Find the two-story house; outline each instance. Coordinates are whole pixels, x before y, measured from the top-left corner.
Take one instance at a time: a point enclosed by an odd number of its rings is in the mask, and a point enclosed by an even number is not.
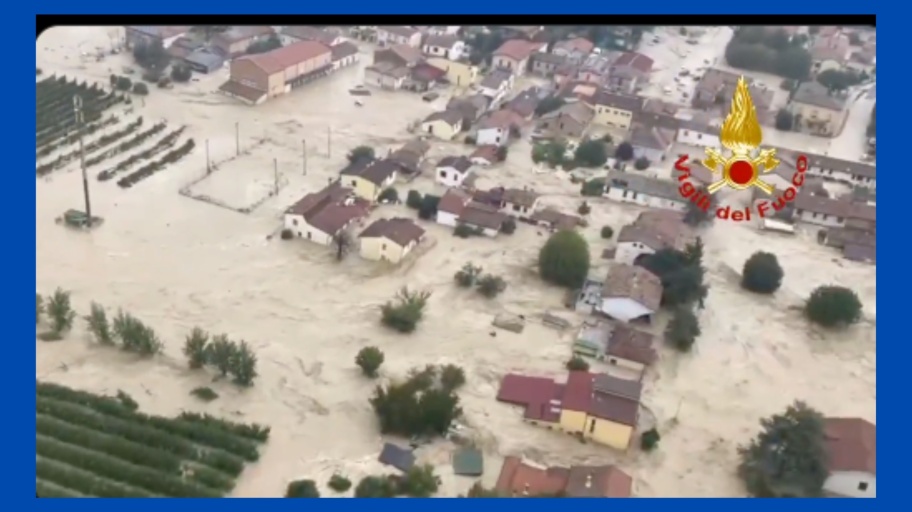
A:
[[[636,92],[637,87],[647,83],[650,75],[652,71],[654,62],[652,58],[642,54],[634,52],[625,52],[610,65],[606,84],[611,90],[624,94],[632,94]]]
[[[510,71],[503,69],[495,69],[484,76],[479,84],[479,93],[491,99],[491,105],[498,105],[512,88],[514,83],[514,76]]]
[[[646,176],[640,173],[612,171],[608,177],[604,195],[609,199],[616,201],[654,208],[678,211],[684,211],[687,206],[688,202],[679,192],[677,183]]]
[[[615,94],[604,91],[599,91],[590,98],[589,102],[592,104],[595,111],[595,117],[593,121],[597,124],[621,128],[626,130],[630,128],[635,118],[642,109],[644,100],[640,97],[634,96]]]
[[[459,156],[448,156],[443,158],[437,163],[435,171],[435,181],[447,187],[457,187],[461,186],[472,172],[473,164],[469,157],[463,155]]]
[[[422,52],[429,57],[441,57],[451,61],[455,61],[461,58],[465,52],[465,44],[457,35],[428,35],[425,39],[422,45]]]
[[[376,29],[377,43],[381,46],[388,46],[398,44],[404,44],[416,48],[421,48],[422,35],[420,30],[414,27],[408,26],[381,26]]]
[[[839,159],[824,155],[806,154],[808,161],[807,173],[813,176],[820,177],[826,180],[834,180],[855,186],[872,189],[876,189],[876,166],[865,163]]]
[[[788,107],[795,119],[795,127],[802,131],[821,136],[835,137],[840,134],[848,117],[848,96],[844,93],[832,92],[822,85],[816,82],[804,82],[798,87]]]
[[[504,42],[492,55],[492,66],[495,68],[505,69],[519,76],[525,74],[529,67],[529,60],[533,53],[539,52],[543,52],[546,45],[543,43],[537,43],[519,39],[512,39]]]

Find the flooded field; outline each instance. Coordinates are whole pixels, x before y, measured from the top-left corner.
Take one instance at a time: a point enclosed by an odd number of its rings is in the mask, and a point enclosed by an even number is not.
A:
[[[37,345],[36,377],[94,392],[125,390],[147,411],[166,414],[193,409],[273,426],[261,461],[242,474],[235,496],[279,496],[291,478],[312,478],[322,485],[337,470],[354,479],[383,470],[375,460],[382,440],[367,400],[375,384],[362,376],[353,362],[359,348],[375,344],[387,354],[380,378],[398,377],[414,366],[453,362],[466,368],[468,382],[462,394],[465,417],[487,454],[485,482],[494,483],[502,456],[520,454],[548,464],[617,463],[635,478],[635,492],[641,496],[736,496],[744,493],[733,473],[736,446],[752,437],[762,416],[777,412],[794,399],[803,399],[828,414],[875,418],[875,267],[847,262],[809,238],[779,238],[736,223],[719,223],[704,235],[710,289],[696,351],[684,357],[667,350],[649,379],[644,400],[665,430],[658,452],[621,454],[521,423],[521,411],[494,401],[500,376],[512,370],[560,377],[570,352],[570,338],[531,320],[522,334],[490,334],[493,315],[504,311],[537,318],[548,310],[582,321],[562,310],[563,292],[540,283],[534,264],[545,233],[523,224],[514,235],[494,239],[456,239],[445,226],[424,224],[437,245],[413,262],[395,270],[352,256],[339,264],[330,248],[267,237],[279,228],[282,211],[305,193],[319,189],[345,165],[347,152],[360,145],[374,146],[380,154],[411,139],[406,126],[434,108],[408,92],[376,92],[357,108],[347,90],[361,82],[363,62],[262,106],[246,107],[215,93],[227,76],[225,70],[170,90],[154,90],[133,112],[152,123],[165,118],[169,129],[186,126],[183,136],[197,142],[192,153],[129,189],[91,178],[94,211],[107,220],[91,233],[72,232],[53,223],[66,208],[82,208],[81,178],[75,162],[36,181],[37,291],[48,292],[59,286],[72,291],[77,310],[86,312],[91,301],[132,312],[156,328],[166,345],[163,358],[143,362],[123,353],[91,346],[81,326],[62,343]],[[195,326],[247,340],[258,354],[260,379],[245,391],[188,371],[180,351],[185,335]],[[106,28],[58,27],[44,33],[38,43],[38,67],[50,72],[102,82],[129,63],[127,57],[109,57],[103,62],[82,62],[74,48],[107,44]],[[533,173],[528,142],[513,144],[507,163],[482,171],[482,183],[532,187],[545,196],[542,202],[574,211],[580,203],[579,190],[563,172]],[[815,286],[833,283],[848,286],[860,293],[867,320],[836,337],[810,328],[795,309]],[[433,292],[425,319],[415,333],[405,337],[380,328],[378,307],[404,285]],[[777,254],[786,274],[783,288],[774,299],[745,295],[737,284],[743,261],[759,248]],[[236,133],[243,150],[266,138],[269,142],[230,162],[193,189],[237,207],[257,199],[274,184],[276,166],[283,187],[248,216],[182,196],[179,190],[206,172],[206,140],[212,161],[223,161],[236,153]],[[637,216],[638,209],[595,199],[585,233],[600,273],[603,224],[618,229]],[[454,287],[453,273],[470,260],[507,279],[508,290],[492,302]],[[447,445],[443,442],[420,449],[418,458],[438,465],[444,484],[441,495],[453,496],[467,489],[473,481],[452,476]],[[189,396],[191,388],[212,385],[222,397],[206,405]],[[460,143],[435,144],[431,158],[471,151]],[[428,176],[398,188],[443,192]],[[413,215],[400,206],[381,206],[377,215]]]

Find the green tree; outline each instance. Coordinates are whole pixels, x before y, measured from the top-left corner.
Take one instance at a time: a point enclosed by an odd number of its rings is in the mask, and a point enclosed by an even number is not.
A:
[[[781,285],[784,274],[783,270],[779,264],[777,258],[774,254],[761,251],[757,251],[745,263],[743,268],[741,284],[742,288],[757,293],[770,294],[778,290]]]
[[[477,285],[478,292],[487,298],[491,298],[495,297],[506,290],[507,285],[506,281],[501,277],[496,275],[488,274],[479,279]]]
[[[501,497],[499,493],[496,489],[488,489],[483,486],[481,482],[476,482],[469,490],[464,497],[471,498],[496,498]]]
[[[579,356],[574,355],[571,359],[569,359],[565,365],[566,369],[570,371],[587,371],[590,369],[590,365],[586,360]]]
[[[281,41],[277,35],[273,34],[268,38],[264,40],[255,42],[248,47],[246,54],[255,54],[266,53],[282,47]]]
[[[588,243],[580,234],[573,230],[563,230],[551,235],[540,251],[538,262],[540,276],[547,282],[569,288],[577,288],[581,286],[588,275],[590,264],[590,257]]]
[[[149,95],[149,89],[146,83],[138,82],[133,85],[132,93],[139,95]]]
[[[258,375],[256,370],[257,358],[247,342],[242,340],[238,343],[234,344],[231,356],[229,360],[230,368],[229,372],[233,375],[235,383],[244,386],[251,386],[254,380]]]
[[[594,178],[583,183],[580,192],[582,196],[595,197],[601,196],[605,193],[606,182],[604,179],[598,178]]]
[[[441,368],[440,375],[440,383],[444,390],[453,391],[464,385],[466,381],[466,377],[463,368],[452,364],[447,364]]]
[[[354,497],[359,498],[391,498],[396,496],[396,489],[394,485],[388,477],[380,476],[367,476],[361,480],[355,488]]]
[[[44,303],[44,299],[41,294],[36,293],[36,325],[40,323],[42,315],[45,309]]]
[[[508,217],[503,223],[501,227],[500,232],[504,234],[510,235],[514,233],[516,229],[517,225],[516,220],[512,217]]]
[[[90,314],[85,317],[89,331],[97,342],[106,345],[115,345],[113,333],[105,311],[104,307],[92,301],[90,308]]]
[[[410,291],[407,287],[403,287],[397,294],[394,300],[386,303],[381,308],[381,320],[383,324],[400,332],[407,333],[414,331],[423,316],[423,312],[431,295],[429,291],[415,292]]]
[[[670,307],[695,303],[701,308],[708,293],[708,288],[704,282],[705,271],[700,264],[701,245],[692,244],[687,252],[678,251],[674,249],[663,249],[643,257],[639,264],[660,278],[663,285],[662,304]]]
[[[587,140],[579,144],[574,155],[574,159],[577,164],[584,167],[603,167],[607,161],[608,157],[607,147],[605,143],[600,140]]]
[[[413,372],[406,381],[390,383],[387,387],[377,386],[370,402],[378,418],[382,433],[408,436],[419,435],[442,435],[447,432],[451,424],[463,412],[459,406],[459,397],[450,389],[444,389],[443,385],[438,385],[433,373],[434,368],[428,368],[422,371]]]
[[[603,226],[600,231],[600,234],[601,238],[606,239],[610,239],[613,237],[614,231],[613,233],[613,228],[610,226]]]
[[[591,208],[587,201],[582,201],[580,205],[577,210],[580,215],[587,215],[591,212]]]
[[[564,106],[566,102],[563,98],[551,95],[541,101],[535,110],[535,116],[542,116],[546,114],[557,110]]]
[[[194,327],[190,334],[186,338],[183,350],[184,355],[187,357],[190,369],[197,369],[201,368],[206,364],[207,360],[209,337],[209,333],[198,327]]]
[[[876,104],[872,109],[871,116],[866,132],[867,136],[871,137],[876,136]]]
[[[172,81],[176,82],[181,83],[189,82],[192,77],[192,72],[190,68],[186,66],[180,65],[176,65],[171,68],[171,72],[170,74]]]
[[[147,44],[138,44],[134,46],[133,51],[134,58],[139,65],[146,69],[153,71],[161,71],[166,68],[170,60],[170,56],[165,49],[162,40],[155,40]]]
[[[112,330],[114,337],[120,341],[122,349],[126,351],[136,353],[145,356],[151,356],[160,353],[163,349],[163,344],[158,337],[154,330],[132,315],[121,310],[114,319],[112,323]]]
[[[845,287],[832,285],[825,285],[815,289],[805,303],[804,312],[808,319],[825,327],[833,327],[849,325],[858,322],[862,316],[862,305],[856,293],[852,290]]]
[[[407,195],[406,201],[406,205],[410,208],[417,210],[421,208],[423,197],[421,193],[415,190],[410,190]]]
[[[312,480],[297,480],[288,484],[285,495],[285,498],[319,498],[320,494],[317,488],[316,483]]]
[[[862,82],[860,77],[853,72],[830,69],[818,73],[815,80],[832,92],[843,91]]]
[[[57,288],[47,301],[46,312],[50,319],[52,331],[55,335],[62,335],[71,329],[76,315],[72,308],[70,292]]]
[[[650,165],[650,161],[644,156],[636,159],[634,163],[634,168],[638,170],[647,170]]]
[[[464,265],[454,276],[454,279],[458,286],[468,288],[475,285],[482,271],[482,267],[476,266],[469,262]]]
[[[761,420],[761,433],[747,445],[739,448],[740,461],[738,473],[752,495],[758,497],[821,497],[824,482],[828,476],[828,455],[825,444],[824,418],[820,413],[801,402],[796,402],[784,412]]]
[[[222,377],[227,376],[232,367],[232,361],[236,348],[235,344],[231,342],[225,334],[220,334],[212,337],[212,341],[208,346],[206,360],[216,368]]]
[[[394,188],[390,187],[382,191],[377,200],[382,203],[385,202],[394,203],[399,201],[398,191]]]
[[[688,202],[685,209],[685,214],[683,220],[688,225],[695,227],[712,222],[716,209],[717,203],[714,195],[708,193],[705,187],[701,187],[697,190],[703,191],[704,197],[709,197],[709,203],[705,209],[692,201]]]
[[[623,142],[618,145],[615,151],[615,158],[622,162],[631,161],[634,157],[634,149],[632,145],[628,142]]]
[[[347,158],[350,163],[354,163],[363,160],[373,160],[375,157],[375,151],[373,147],[363,145],[356,147],[351,151],[347,154]]]
[[[423,196],[421,204],[418,210],[418,217],[425,220],[431,220],[437,213],[440,200],[440,196],[429,194]]]
[[[685,306],[681,306],[676,309],[672,318],[666,326],[665,335],[666,341],[680,351],[684,352],[690,351],[697,338],[701,333],[698,319],[691,308]]]
[[[331,489],[339,493],[345,492],[349,490],[352,486],[352,482],[348,478],[343,475],[339,474],[333,474],[329,480],[327,485]]]
[[[422,498],[432,497],[437,491],[441,482],[440,478],[434,473],[434,469],[432,465],[427,464],[425,465],[415,465],[408,470],[405,476],[400,482],[400,492],[411,497]]]
[[[556,140],[537,144],[533,147],[532,154],[532,159],[534,163],[545,162],[549,167],[554,168],[564,163],[567,149],[566,143],[560,140]]]
[[[657,448],[661,437],[659,433],[656,428],[651,428],[641,434],[640,443],[642,450],[648,452],[652,451]]]
[[[777,130],[784,131],[792,131],[794,124],[794,117],[790,111],[782,107],[777,113],[775,121],[775,126]]]
[[[373,378],[377,376],[377,371],[383,363],[385,359],[384,353],[379,348],[372,346],[361,348],[356,357],[355,362],[361,369],[364,375]]]

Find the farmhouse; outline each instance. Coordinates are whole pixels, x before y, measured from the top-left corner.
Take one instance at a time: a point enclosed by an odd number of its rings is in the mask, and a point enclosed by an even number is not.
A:
[[[478,124],[476,139],[477,145],[489,145],[504,146],[508,145],[513,134],[517,133],[522,125],[524,120],[515,113],[509,110],[504,109],[491,112],[481,119]]]
[[[552,77],[558,69],[567,67],[569,63],[568,57],[554,54],[555,53],[534,53],[530,58],[530,72],[533,74],[546,77]]]
[[[635,124],[629,136],[629,142],[633,148],[634,152],[634,159],[645,158],[650,162],[659,162],[664,160],[674,143],[676,131],[654,126],[648,126],[639,124]]]
[[[542,136],[551,138],[555,137],[577,139],[581,138],[586,134],[595,115],[594,109],[583,102],[573,102],[562,106],[558,110],[547,113],[536,123],[536,129]]]
[[[685,145],[703,148],[709,147],[714,148],[722,147],[719,138],[720,132],[720,128],[697,120],[687,120],[681,122],[676,137],[677,142]]]
[[[663,290],[660,278],[644,268],[639,266],[619,264],[612,267],[602,287],[601,304],[595,309],[607,316],[625,322],[644,319],[649,320],[660,307]]]
[[[479,76],[479,71],[478,67],[466,62],[456,61],[438,57],[428,57],[427,62],[441,70],[445,71],[447,80],[453,85],[457,87],[467,87],[473,85],[477,80]]]
[[[467,156],[447,156],[440,160],[437,165],[435,171],[435,181],[447,187],[460,187],[466,179],[471,174],[473,163]]]
[[[876,498],[876,426],[866,420],[855,417],[832,418],[826,418],[824,424],[829,476],[824,483],[823,490],[828,496],[839,497]]]
[[[802,190],[798,194],[794,202],[796,221],[808,223],[831,228],[840,228],[846,225],[847,220],[852,219],[871,222],[876,222],[876,206],[865,203],[852,202],[850,198],[839,198],[835,199],[812,194],[807,191]]]
[[[498,157],[498,151],[499,147],[495,145],[480,145],[470,156],[470,158],[474,164],[483,167],[487,167],[500,161]]]
[[[606,185],[605,197],[616,201],[663,209],[678,211],[683,211],[687,205],[687,199],[683,198],[678,190],[676,183],[670,181],[653,178],[639,174],[624,172],[611,172],[609,176]]]
[[[593,42],[581,37],[577,37],[554,43],[551,49],[551,54],[564,58],[569,63],[578,65],[594,50],[595,46]]]
[[[330,184],[319,192],[308,194],[296,203],[287,209],[284,215],[284,227],[299,237],[324,245],[330,245],[339,234],[368,215],[370,208],[369,203],[356,197],[351,189],[344,187],[337,181]]]
[[[522,218],[526,218],[532,214],[537,208],[540,197],[535,191],[525,188],[521,189],[513,188],[507,188],[503,190],[502,202],[503,200],[501,211],[507,214]]]
[[[640,214],[634,222],[623,227],[618,234],[615,255],[615,260],[620,263],[631,265],[635,264],[641,256],[654,253],[663,249],[673,249],[684,251],[687,245],[694,242],[695,235],[690,227],[683,222],[683,215],[677,212],[661,211],[648,211]]]
[[[561,212],[553,208],[549,207],[534,211],[530,218],[535,224],[551,231],[555,231],[569,229],[574,229],[584,225],[583,219],[577,216]]]
[[[398,168],[396,164],[387,159],[382,160],[362,161],[348,167],[342,171],[341,180],[345,186],[350,186],[358,197],[372,202],[376,201],[382,191],[392,185],[397,176]]]
[[[403,44],[396,44],[389,47],[376,50],[373,56],[373,64],[387,63],[402,67],[412,67],[423,61],[423,57],[419,49]]]
[[[632,371],[641,374],[658,359],[658,353],[655,347],[653,335],[624,324],[616,323],[599,322],[594,324],[585,324],[581,327],[573,346],[574,354],[606,361],[611,365],[621,367]]]
[[[421,125],[421,131],[441,140],[452,140],[462,129],[463,118],[461,113],[456,110],[445,110],[441,112],[436,112],[431,114],[425,118]]]
[[[439,200],[436,222],[444,226],[453,227],[457,227],[459,217],[472,200],[472,196],[467,192],[458,188],[449,188]]]
[[[232,58],[245,54],[252,45],[258,42],[263,41],[275,35],[273,28],[269,26],[233,26],[227,30],[216,35],[212,40],[213,46],[217,48],[225,55]]]
[[[455,61],[462,57],[465,50],[465,43],[455,35],[428,35],[425,40],[422,46],[422,52],[429,57],[441,57],[451,61]]]
[[[632,478],[615,466],[608,465],[596,466],[544,467],[513,456],[507,456],[504,460],[495,488],[501,496],[510,497],[564,496],[573,497],[625,498],[632,496]]]
[[[385,89],[398,90],[402,88],[410,73],[408,67],[398,66],[389,62],[380,62],[365,68],[364,79],[365,84],[371,85]]]
[[[377,28],[376,32],[378,45],[387,46],[397,44],[404,44],[416,48],[420,48],[421,44],[422,34],[417,28],[408,26],[382,26]]]
[[[508,217],[496,208],[482,203],[474,202],[470,202],[460,213],[457,220],[457,225],[461,224],[478,230],[487,237],[496,237],[499,233],[504,223]]]
[[[231,62],[230,69],[230,79],[219,88],[223,93],[251,104],[259,104],[267,99],[283,95],[320,77],[325,76],[332,71],[332,54],[328,46],[312,41],[303,41],[261,54],[241,57]]]
[[[360,243],[360,254],[363,258],[376,261],[385,261],[396,264],[403,260],[421,241],[425,234],[425,230],[416,224],[411,219],[401,218],[392,218],[390,219],[379,219],[372,223],[359,235]]]
[[[642,386],[640,382],[616,378],[605,374],[596,374],[583,371],[571,371],[565,384],[561,385],[550,379],[509,374],[503,378],[497,396],[497,401],[524,406],[524,420],[533,424],[555,429],[622,450],[627,449],[637,427]]]
[[[490,104],[490,98],[481,94],[475,94],[470,96],[458,97],[451,98],[446,107],[447,110],[458,110],[462,115],[464,128],[470,126],[484,114]]]
[[[407,179],[412,179],[421,173],[421,167],[426,158],[427,154],[430,149],[430,144],[424,140],[414,139],[407,142],[394,151],[390,151],[387,159],[398,167],[399,173],[403,174]]]

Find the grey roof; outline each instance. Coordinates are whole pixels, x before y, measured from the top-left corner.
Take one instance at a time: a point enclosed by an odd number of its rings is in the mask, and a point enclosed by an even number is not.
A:
[[[663,151],[668,149],[673,143],[675,132],[661,128],[636,125],[632,131],[629,138],[629,142],[634,146]]]
[[[403,472],[407,472],[415,463],[415,457],[410,449],[402,448],[391,443],[385,443],[378,459],[382,463],[393,467]]]
[[[333,61],[335,61],[357,54],[359,50],[358,46],[351,42],[347,41],[344,41],[336,45],[330,47]]]
[[[607,106],[636,113],[642,109],[644,100],[640,97],[634,96],[615,94],[604,91],[600,91],[592,98],[593,104]]]
[[[461,40],[458,36],[452,35],[428,35],[423,45],[451,49]]]
[[[576,102],[564,105],[557,110],[544,115],[542,118],[545,119],[558,118],[566,116],[586,126],[593,118],[595,114],[593,109],[588,105],[582,102]]]
[[[494,89],[498,88],[512,76],[509,72],[499,69],[495,69],[484,77],[480,84],[483,87]]]
[[[437,168],[447,167],[451,167],[461,172],[465,172],[472,167],[472,163],[470,159],[463,155],[458,156],[448,156],[441,159],[437,164]]]
[[[192,52],[185,57],[184,60],[201,65],[209,69],[215,69],[220,67],[224,64],[225,58],[219,53],[204,48]]]
[[[466,447],[462,447],[457,450],[453,457],[453,467],[455,475],[470,476],[479,476],[483,474],[484,465],[484,461],[482,452],[474,448]]]
[[[685,200],[680,194],[676,183],[671,181],[662,180],[634,173],[620,172],[613,172],[609,174],[608,188],[613,188],[624,189],[655,197],[684,202]]]
[[[827,88],[816,82],[805,82],[800,85],[793,98],[793,102],[800,103],[836,111],[841,111],[845,109],[847,101],[847,96],[831,94]]]
[[[557,65],[565,64],[568,60],[565,55],[561,55],[550,53],[546,53],[538,52],[532,55],[532,62],[542,62]]]
[[[876,166],[864,163],[834,158],[829,156],[806,153],[808,160],[808,166],[811,168],[817,167],[822,169],[848,173],[854,176],[872,178],[876,178]]]
[[[452,126],[455,126],[463,120],[463,113],[455,109],[449,109],[442,111],[432,113],[424,119],[424,122],[430,122],[440,120]]]

